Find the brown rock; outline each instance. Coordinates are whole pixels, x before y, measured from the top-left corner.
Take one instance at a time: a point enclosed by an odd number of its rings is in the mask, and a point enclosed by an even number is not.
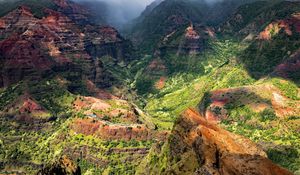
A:
[[[189,109],[183,113],[175,125],[167,143],[160,148],[153,148],[149,154],[153,156],[153,159],[145,159],[150,160],[156,159],[156,161],[148,163],[143,162],[137,174],[180,174],[219,175],[292,175],[292,173],[287,170],[276,165],[269,160],[265,152],[250,140],[238,135],[229,132],[221,128],[215,124],[209,122],[197,112],[192,109]],[[157,151],[157,149],[161,149],[161,151]]]
[[[37,175],[81,175],[81,171],[79,166],[78,166],[68,158],[65,156],[63,156],[56,162],[51,165],[49,165],[47,166],[37,173]]]

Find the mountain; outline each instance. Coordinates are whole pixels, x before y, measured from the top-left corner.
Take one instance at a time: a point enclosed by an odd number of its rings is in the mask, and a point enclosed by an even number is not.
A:
[[[300,116],[299,77],[300,39],[299,22],[300,6],[299,1],[271,1],[233,0],[210,2],[202,0],[158,0],[149,5],[141,15],[127,26],[126,40],[118,30],[108,25],[117,21],[108,21],[106,3],[90,1],[86,3],[67,0],[24,0],[0,1],[0,174],[286,174],[299,173],[300,159],[300,137],[299,132]]]
[[[164,0],[157,0],[153,1],[150,5],[148,5],[141,15],[141,17],[144,17],[150,14],[152,10],[162,3]]]
[[[153,51],[154,47],[156,47],[155,43],[159,43],[162,39],[162,37],[166,36],[171,33],[175,30],[181,30],[186,27],[192,22],[201,22],[201,18],[203,18],[201,10],[199,7],[203,7],[201,6],[193,5],[191,1],[171,0],[166,0],[161,3],[152,10],[151,13],[147,12],[143,14],[147,16],[142,16],[143,20],[137,18],[138,23],[132,27],[133,30],[131,34],[134,42],[135,42],[143,48],[147,48],[146,52]],[[160,18],[162,20],[156,20]]]
[[[191,24],[195,26],[202,26],[209,27],[212,25],[216,26],[222,22],[233,13],[234,13],[236,8],[242,4],[252,2],[248,0],[238,1],[234,0],[217,2],[212,5],[203,0],[198,1],[192,0],[167,0],[163,1],[156,1],[145,9],[141,16],[135,20],[127,32],[132,40],[137,45],[142,46],[139,48],[147,48],[147,50],[140,50],[148,54],[154,51],[157,46],[157,43],[161,43],[166,37],[171,37],[171,35],[176,35],[173,37],[177,37],[184,34],[184,30]]]
[[[89,25],[89,18],[79,14],[79,12],[86,12],[85,9],[81,9],[72,3],[70,6],[61,1],[53,1],[64,10],[55,11],[47,8],[43,9],[44,17],[40,19],[36,17],[32,11],[31,6],[21,6],[5,15],[0,19],[1,23],[1,40],[0,47],[2,57],[1,62],[3,68],[0,75],[2,86],[6,86],[28,78],[38,79],[40,77],[59,71],[69,71],[72,66],[82,70],[76,74],[85,76],[97,84],[94,77],[98,77],[98,82],[100,77],[102,66],[97,58],[107,55],[119,61],[125,61],[129,59],[130,49],[130,43],[122,38],[118,32],[114,28]],[[105,86],[105,82],[100,86]],[[90,70],[87,74],[86,69]]]

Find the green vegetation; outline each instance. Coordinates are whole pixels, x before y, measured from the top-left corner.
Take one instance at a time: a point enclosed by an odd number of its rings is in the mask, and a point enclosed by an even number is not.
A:
[[[159,7],[154,9],[153,13],[146,16],[142,16],[143,19],[141,23],[137,23],[133,30],[132,35],[138,34],[141,40],[139,50],[140,48],[141,53],[146,53],[151,54],[163,38],[164,37],[169,34],[169,30],[171,27],[176,28],[177,31],[182,31],[192,22],[199,22],[203,19],[202,10],[203,6],[199,5],[193,5],[188,1],[180,1],[166,1],[162,3]],[[174,23],[173,18],[170,18],[170,16],[175,14],[179,16],[177,17],[183,20],[182,24],[178,24]],[[167,19],[165,20],[156,20],[158,19]],[[140,19],[136,20],[139,21]]]
[[[277,78],[273,78],[272,81],[273,85],[274,85],[282,91],[286,97],[287,97],[294,100],[300,100],[299,93],[298,94],[298,89],[297,85],[296,85],[293,83],[289,81]]]
[[[46,79],[40,82],[30,82],[28,86],[30,87],[29,89],[29,93],[45,108],[53,113],[53,115],[64,115],[71,112],[70,109],[72,103],[75,99],[75,96],[68,91],[67,92],[66,87],[58,82],[58,80],[54,79]]]
[[[144,77],[142,78],[138,78],[136,82],[136,87],[138,94],[147,94],[149,92],[153,92],[154,90],[154,81],[150,78]]]
[[[226,40],[222,41],[215,41],[210,43],[211,49],[199,55],[191,57],[182,57],[174,55],[167,55],[164,60],[170,68],[164,89],[153,91],[145,91],[145,96],[146,105],[144,109],[152,116],[152,120],[158,127],[158,129],[171,129],[175,120],[180,113],[189,107],[196,107],[198,103],[202,100],[201,104],[205,103],[204,109],[210,104],[209,97],[209,91],[227,88],[238,87],[248,85],[258,85],[262,83],[268,83],[272,84],[280,90],[284,95],[292,100],[298,100],[298,87],[290,81],[282,80],[278,78],[271,78],[261,81],[256,82],[245,69],[245,68],[236,62],[237,58],[244,53],[244,49],[249,49],[247,46],[231,40]],[[270,159],[279,164],[293,171],[297,171],[299,166],[299,155],[300,147],[299,136],[296,123],[300,122],[297,117],[292,117],[285,119],[278,118],[272,108],[267,108],[260,112],[254,112],[248,105],[244,105],[238,101],[230,103],[225,106],[229,116],[227,120],[223,121],[222,125],[230,131],[245,136],[258,143],[266,147]],[[265,94],[259,94],[264,92],[258,92],[258,94],[249,93],[250,94],[241,94],[248,98],[250,102],[256,103],[257,102],[272,105]],[[146,72],[139,73],[139,77],[152,76]],[[289,153],[285,156],[283,151],[278,151],[284,146]],[[155,156],[151,156],[152,161],[157,161]],[[288,154],[293,154],[293,156],[288,156]]]
[[[213,89],[224,88],[235,86],[249,85],[255,82],[254,81],[243,68],[236,65],[235,61],[235,57],[244,47],[243,45],[239,45],[237,42],[229,40],[225,40],[223,41],[212,41],[209,45],[212,47],[208,51],[196,56],[182,56],[171,55],[166,57],[166,62],[171,64],[167,64],[170,68],[168,78],[163,89],[152,91],[147,91],[149,87],[144,84],[145,86],[142,92],[149,95],[145,97],[146,105],[145,109],[153,118],[154,123],[158,126],[159,129],[172,129],[173,123],[179,115],[182,112],[189,107],[196,107],[206,92]],[[138,75],[140,78],[152,75],[146,72]]]
[[[0,90],[0,111],[2,111],[6,106],[10,104],[15,100],[21,95],[23,94],[22,83],[20,82],[19,84],[13,85],[7,88]]]
[[[296,149],[292,146],[282,146],[278,148],[272,148],[267,150],[268,157],[273,161],[278,164],[279,164],[284,167],[286,167],[293,171],[295,171],[299,170],[300,160],[300,151]]]
[[[300,151],[300,136],[297,131],[299,128],[297,127],[300,121],[298,118],[292,117],[284,119],[279,118],[275,115],[273,110],[267,109],[261,112],[255,112],[247,106],[237,107],[232,106],[228,108],[229,112],[228,118],[221,123],[223,127],[230,131],[246,137],[263,146],[267,151],[269,158],[276,163],[294,172],[298,170],[300,163],[300,159],[299,155]]]
[[[262,41],[258,42],[256,41],[251,44],[245,51],[241,56],[241,61],[254,77],[259,78],[270,73],[274,70],[275,66],[277,65],[286,59],[286,55],[288,55],[288,52],[292,52],[300,47],[300,35],[294,36],[288,36],[285,34],[279,34],[273,37],[272,41]]]

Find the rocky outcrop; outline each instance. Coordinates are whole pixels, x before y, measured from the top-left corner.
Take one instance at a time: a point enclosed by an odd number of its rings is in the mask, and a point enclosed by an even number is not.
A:
[[[65,156],[63,156],[57,161],[50,165],[48,165],[37,173],[37,175],[59,175],[57,174],[62,175],[81,175],[81,171],[79,166],[78,166],[67,157]]]
[[[205,40],[203,36],[200,36],[200,34],[196,29],[195,31],[194,27],[192,23],[186,30],[183,38],[178,48],[177,54],[184,54],[182,55],[190,54],[190,55],[199,53],[204,50],[205,44]]]
[[[86,33],[85,47],[87,51],[94,59],[103,57],[104,56],[109,56],[113,58],[115,63],[121,62],[122,61],[126,62],[130,61],[131,57],[131,52],[132,48],[130,41],[126,40],[119,34],[117,30],[111,27],[105,26],[101,26],[103,27],[96,28],[92,26],[87,26],[84,31],[85,35]]]
[[[140,124],[136,123],[136,124],[113,123],[95,118],[88,118],[84,119],[76,119],[70,124],[70,128],[76,133],[80,133],[86,135],[91,135],[100,138],[104,140],[127,140],[125,141],[135,140],[144,141],[154,139],[161,140],[165,140],[168,134],[168,132],[161,131],[155,131],[150,129],[144,124]]]
[[[233,134],[206,120],[198,113],[191,109],[184,112],[176,123],[167,143],[162,146],[157,146],[153,148],[149,155],[142,164],[137,174],[207,174],[224,175],[239,174],[248,175],[252,174],[263,175],[293,175],[290,172],[276,165],[269,160],[264,151],[251,141],[239,135]]]
[[[147,140],[151,138],[151,136],[150,132],[144,125],[138,124],[113,124],[109,122],[90,119],[76,119],[71,126],[71,129],[75,131],[77,133],[81,133],[87,135],[93,135],[102,139],[107,140],[129,140],[133,139],[138,140]]]
[[[183,30],[181,29],[182,27],[177,28],[173,30],[173,31],[166,35],[164,37],[159,43],[158,48],[154,54],[154,56],[157,56],[163,58],[165,55],[170,54],[174,54],[183,56],[190,55],[195,55],[200,53],[208,47],[207,40],[212,39],[215,37],[215,33],[213,29],[209,27],[203,25],[197,24],[191,24],[185,26],[187,27]]]

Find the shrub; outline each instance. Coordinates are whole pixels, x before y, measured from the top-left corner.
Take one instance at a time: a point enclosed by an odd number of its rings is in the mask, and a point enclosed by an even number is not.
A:
[[[298,89],[297,85],[296,85],[293,83],[288,81],[282,80],[278,78],[274,78],[276,79],[272,79],[272,83],[284,93],[284,95],[291,99],[296,100],[300,99],[298,96]]]
[[[275,120],[277,118],[273,110],[271,109],[266,109],[260,113],[260,121],[262,121],[262,122]]]
[[[152,79],[145,77],[139,77],[141,78],[137,79],[136,83],[136,87],[138,94],[143,95],[147,93],[151,92],[155,89],[153,89],[154,81]]]

